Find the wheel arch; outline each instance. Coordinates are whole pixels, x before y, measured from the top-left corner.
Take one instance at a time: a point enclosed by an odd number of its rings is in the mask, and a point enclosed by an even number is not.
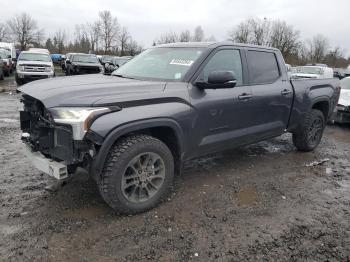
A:
[[[331,112],[330,111],[330,103],[329,99],[325,97],[322,97],[317,99],[312,103],[311,109],[315,109],[320,110],[323,114],[326,122]]]
[[[174,157],[176,170],[177,174],[181,172],[181,168],[182,158],[184,150],[184,135],[182,130],[179,124],[175,120],[171,119],[162,118],[160,119],[155,119],[143,120],[124,124],[113,129],[105,138],[94,160],[93,159],[92,171],[95,178],[98,178],[102,171],[105,162],[109,152],[115,143],[122,138],[131,134],[148,134],[160,140],[168,146],[172,153]]]

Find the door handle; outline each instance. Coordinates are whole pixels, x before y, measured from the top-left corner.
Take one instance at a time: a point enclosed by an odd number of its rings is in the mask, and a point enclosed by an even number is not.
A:
[[[285,96],[290,94],[293,92],[291,90],[285,89],[281,91],[281,95]]]
[[[251,99],[253,96],[250,94],[244,93],[238,96],[239,101],[240,100],[244,100],[243,101]]]

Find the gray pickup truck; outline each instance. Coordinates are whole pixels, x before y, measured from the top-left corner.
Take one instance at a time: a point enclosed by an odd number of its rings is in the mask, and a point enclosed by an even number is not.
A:
[[[278,49],[225,42],[221,43],[181,43],[162,45],[148,49],[108,76],[102,75],[72,76],[34,82],[20,88],[24,109],[20,112],[22,136],[28,156],[35,167],[59,179],[73,175],[77,167],[82,167],[89,171],[99,185],[100,192],[105,201],[118,212],[132,214],[147,210],[158,204],[170,190],[175,174],[180,172],[183,161],[207,154],[257,142],[289,132],[293,134],[293,143],[299,151],[310,151],[316,148],[321,140],[326,121],[333,111],[339,98],[340,86],[338,79],[289,80],[282,55]]]

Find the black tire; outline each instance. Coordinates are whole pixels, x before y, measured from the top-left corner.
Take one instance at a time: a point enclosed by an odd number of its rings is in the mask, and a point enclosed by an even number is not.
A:
[[[300,151],[308,152],[313,150],[317,147],[321,140],[325,126],[325,118],[323,114],[320,110],[312,109],[306,116],[303,122],[298,129],[294,132],[292,137],[294,146]]]
[[[99,181],[98,181],[100,193],[107,204],[116,211],[123,214],[134,214],[146,211],[158,205],[168,194],[173,183],[174,175],[174,161],[172,153],[166,145],[161,141],[151,136],[145,135],[131,135],[131,136],[123,138],[114,145],[109,153],[103,168]],[[153,182],[145,186],[141,185],[141,177],[138,172],[142,172],[141,169],[148,170],[150,159],[146,160],[147,166],[141,165],[141,162],[136,162],[140,164],[140,169],[130,168],[135,171],[134,176],[140,176],[132,179],[131,187],[126,185],[125,179],[130,175],[126,175],[130,167],[130,163],[140,156],[150,154],[159,156],[164,167],[161,168],[163,176],[158,189],[154,186],[152,197],[148,191],[153,188]],[[153,174],[156,180],[159,178],[154,169],[155,163],[153,161],[152,166],[154,172]],[[142,191],[148,200],[141,199],[140,195]],[[138,191],[139,199],[134,198]],[[126,191],[130,188],[131,193],[128,197],[129,192]],[[147,174],[142,175],[147,176]],[[124,184],[124,189],[122,188]]]
[[[4,71],[4,75],[7,77],[11,76],[10,75],[10,74],[9,70],[5,70],[7,71]]]
[[[4,75],[3,70],[0,76],[0,80],[4,80]]]
[[[15,76],[15,80],[18,86],[25,84],[24,83],[20,78],[19,80],[19,78],[16,74]]]

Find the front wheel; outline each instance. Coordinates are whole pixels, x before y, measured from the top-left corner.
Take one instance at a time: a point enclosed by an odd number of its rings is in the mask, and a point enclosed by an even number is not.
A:
[[[143,212],[154,207],[165,198],[172,185],[174,176],[174,161],[173,156],[168,147],[161,141],[151,136],[145,135],[133,135],[122,139],[114,145],[109,154],[106,161],[100,178],[99,185],[100,192],[106,203],[119,213],[132,214]]]
[[[325,118],[323,114],[320,110],[312,109],[306,116],[304,120],[302,125],[294,132],[292,137],[293,143],[298,150],[307,152],[313,150],[317,147],[321,140],[325,126]]]

